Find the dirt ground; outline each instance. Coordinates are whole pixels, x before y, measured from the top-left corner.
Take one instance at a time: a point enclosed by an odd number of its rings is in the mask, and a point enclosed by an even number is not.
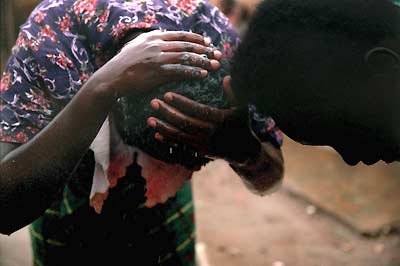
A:
[[[246,189],[239,179],[224,162],[218,161],[207,167],[194,178],[195,197],[197,206],[198,236],[199,242],[205,243],[210,266],[339,266],[400,266],[400,235],[383,236],[375,238],[364,238],[334,218],[310,205],[302,199],[292,194],[284,187],[278,192],[263,198],[253,195]]]
[[[365,238],[350,229],[334,218],[304,201],[303,199],[290,193],[285,187],[271,196],[261,198],[250,193],[230,168],[223,161],[218,161],[209,165],[193,178],[194,189],[197,212],[198,241],[204,244],[210,266],[388,266],[400,266],[400,235],[393,234],[376,238]],[[31,255],[27,230],[23,229],[10,237],[0,236],[0,266],[20,266],[31,265]]]

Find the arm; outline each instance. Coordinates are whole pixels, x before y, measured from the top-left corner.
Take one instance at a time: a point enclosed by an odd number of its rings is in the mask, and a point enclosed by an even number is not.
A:
[[[160,141],[174,142],[183,143],[191,146],[204,155],[212,157],[225,159],[238,174],[242,179],[247,187],[256,194],[263,195],[268,193],[275,189],[276,185],[280,184],[283,177],[283,157],[280,149],[266,141],[261,141],[251,129],[249,125],[248,116],[243,116],[242,111],[238,116],[233,109],[221,110],[215,108],[200,104],[180,95],[172,93],[167,93],[163,101],[159,100],[153,100],[151,104],[156,113],[156,117],[149,118],[148,124],[157,130],[155,137]]]
[[[254,193],[260,195],[264,195],[272,193],[278,189],[282,182],[284,171],[284,163],[281,150],[276,148],[270,143],[266,142],[262,142],[260,151],[243,163],[239,163],[235,161],[231,161],[230,164],[231,168],[240,176],[246,187]]]
[[[248,106],[249,115],[248,119],[250,123],[241,127],[247,128],[253,137],[261,144],[261,150],[257,153],[253,152],[254,156],[250,156],[245,162],[247,163],[239,163],[236,161],[231,162],[231,167],[239,174],[247,187],[254,192],[261,195],[272,193],[277,189],[282,182],[284,167],[284,161],[280,147],[282,144],[282,135],[280,130],[276,126],[272,118],[264,116],[261,114],[257,113],[255,106]]]
[[[0,208],[2,215],[0,222],[1,233],[9,234],[29,223],[42,213],[58,195],[69,176],[91,143],[114,102],[112,94],[98,89],[99,84],[93,79],[86,83],[70,103],[59,114],[50,124],[30,141],[22,145],[18,146],[3,143],[1,147],[10,151],[0,162]]]
[[[117,98],[121,96],[138,96],[142,93],[165,82],[180,79],[203,77],[208,73],[203,68],[211,70],[215,67],[215,60],[208,60],[199,55],[205,53],[213,58],[213,51],[208,47],[203,37],[196,34],[180,32],[166,32],[155,31],[142,34],[126,45],[121,52],[96,72],[83,86],[70,102],[44,129],[28,142],[19,146],[12,144],[2,143],[0,147],[2,156],[0,164],[0,211],[2,215],[0,222],[0,233],[9,234],[31,222],[39,216],[52,202],[57,196],[95,137],[103,122],[115,103]],[[178,64],[188,62],[191,66]]]

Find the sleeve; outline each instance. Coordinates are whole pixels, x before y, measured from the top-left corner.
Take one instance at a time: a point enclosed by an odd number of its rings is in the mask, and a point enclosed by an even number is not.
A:
[[[277,126],[275,122],[271,117],[263,115],[257,112],[255,105],[249,105],[249,112],[251,127],[253,131],[262,142],[269,142],[277,148],[281,147],[283,143],[283,134]]]
[[[78,34],[79,25],[71,13],[72,0],[58,1],[46,0],[37,6],[25,23],[21,27],[17,40],[7,64],[1,77],[0,100],[0,142],[25,143],[46,126],[55,116],[72,98],[94,71],[84,37]]]
[[[139,31],[162,30],[174,30],[191,31],[201,35],[210,37],[215,46],[221,48],[226,58],[230,58],[234,49],[239,44],[239,39],[233,27],[226,16],[216,7],[204,0],[163,0],[141,1],[109,0],[76,0],[73,6],[73,12],[78,22],[82,25],[81,32],[88,37],[88,42],[92,51],[99,59],[99,66],[105,62],[114,54],[118,51],[123,39],[131,32]]]
[[[187,17],[183,22],[184,27],[189,29],[192,31],[201,35],[210,37],[213,44],[221,50],[224,58],[229,60],[232,56],[240,41],[238,34],[229,20],[218,8],[207,1],[203,0],[193,0],[188,2],[192,3],[197,2],[197,7],[190,16]]]
[[[36,75],[37,67],[33,57],[21,49],[17,49],[10,58],[7,64],[1,79],[0,98],[1,102],[0,111],[0,141],[4,142],[23,143],[33,137],[37,132],[48,124],[51,114],[51,102],[40,88],[39,82],[41,83]]]
[[[164,30],[181,30],[181,18],[175,15],[167,1],[160,0],[146,1],[107,0],[76,0],[73,6],[73,13],[77,20],[81,25],[81,31],[88,39],[91,51],[95,54],[98,60],[98,67],[103,64],[120,49],[123,40],[129,33],[137,31]]]

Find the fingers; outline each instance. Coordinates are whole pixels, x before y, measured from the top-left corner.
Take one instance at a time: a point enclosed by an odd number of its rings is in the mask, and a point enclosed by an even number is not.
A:
[[[196,149],[203,150],[206,145],[204,145],[205,141],[202,137],[189,134],[177,128],[170,124],[153,117],[150,117],[147,121],[148,125],[156,130],[155,138],[160,141],[164,141],[171,140],[193,147]]]
[[[159,78],[161,82],[169,82],[175,80],[180,80],[198,78],[204,78],[208,75],[208,71],[201,68],[188,66],[179,64],[165,64],[160,66],[160,71],[158,74]]]
[[[222,65],[216,60],[211,60],[195,53],[183,52],[184,53],[176,52],[166,52],[168,53],[164,53],[159,57],[160,62],[168,64],[180,64],[194,66],[209,70],[216,70]]]
[[[190,133],[196,135],[210,136],[214,131],[215,126],[209,122],[200,120],[186,115],[182,113],[178,110],[162,101],[157,99],[151,100],[151,105],[152,109],[156,111],[160,116],[159,118],[163,119],[166,122],[175,126],[181,130],[185,132]]]
[[[179,41],[171,41],[169,42],[165,42],[163,49],[164,52],[191,52],[199,54],[206,54],[208,58],[212,59],[214,58],[219,60],[222,54],[220,51],[219,51],[209,47],[195,43]]]
[[[164,32],[157,30],[147,33],[150,40],[163,40],[168,44],[164,52],[179,52],[183,51],[190,52],[194,52],[200,54],[206,54],[209,58],[213,58],[218,60],[222,58],[222,53],[219,51],[209,47],[211,43],[211,39],[209,37],[205,37],[198,34],[189,32],[181,31],[172,31]]]
[[[165,41],[182,41],[200,44],[200,45],[204,45],[208,46],[212,43],[211,42],[210,38],[206,37],[203,36],[195,33],[182,31],[171,31],[163,32],[159,31],[155,33],[155,37],[157,37]]]
[[[224,121],[226,116],[230,115],[234,111],[229,109],[227,110],[223,110],[199,103],[185,97],[175,93],[169,92],[164,95],[164,99],[166,103],[172,106],[186,114],[195,118],[215,123],[220,123]]]
[[[229,102],[231,106],[235,106],[238,103],[233,93],[231,85],[231,76],[225,76],[223,80],[223,87],[224,91],[227,96]]]

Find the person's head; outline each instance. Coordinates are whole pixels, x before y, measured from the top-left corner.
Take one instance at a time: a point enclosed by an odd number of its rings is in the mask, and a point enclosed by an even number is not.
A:
[[[216,71],[210,71],[208,76],[204,79],[181,81],[174,82],[163,85],[140,97],[127,97],[121,98],[116,111],[117,116],[116,123],[119,132],[125,143],[136,146],[156,159],[169,163],[178,163],[192,169],[196,169],[199,166],[203,165],[210,160],[201,156],[194,150],[190,147],[183,145],[176,145],[172,146],[167,143],[157,141],[154,137],[156,131],[147,125],[147,118],[153,115],[153,111],[150,106],[151,100],[156,98],[163,99],[163,95],[167,92],[175,92],[201,103],[220,108],[225,108],[229,106],[228,99],[221,87],[222,81],[228,70],[228,65],[226,60],[222,60],[220,69]]]
[[[251,21],[247,32],[232,61],[232,87],[236,97],[244,103],[250,102],[256,105],[259,111],[265,112],[272,116],[283,131],[294,140],[306,144],[331,146],[339,152],[347,163],[355,164],[361,161],[370,164],[382,159],[389,162],[400,158],[400,13],[400,9],[388,0],[267,0],[261,3]]]

